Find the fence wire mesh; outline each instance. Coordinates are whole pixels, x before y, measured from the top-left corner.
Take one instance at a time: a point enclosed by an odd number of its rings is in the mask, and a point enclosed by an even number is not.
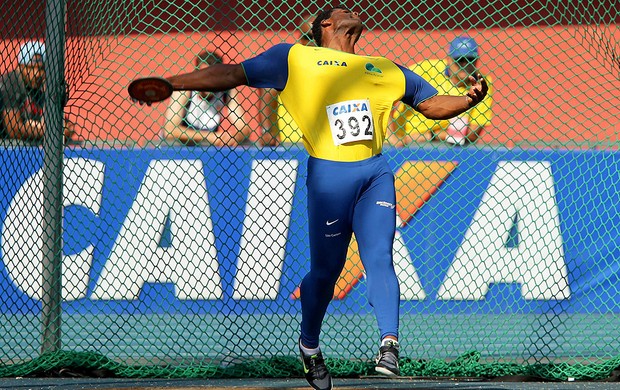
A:
[[[128,377],[272,377],[303,376],[302,366],[295,358],[300,317],[299,284],[309,266],[305,183],[307,158],[298,128],[273,91],[243,87],[220,94],[176,93],[164,103],[141,107],[128,98],[126,86],[139,76],[176,74],[218,62],[237,63],[281,42],[304,42],[308,32],[303,26],[325,5],[319,2],[198,1],[32,0],[7,2],[0,12],[0,104],[1,238],[0,257],[0,376],[39,375],[63,369]],[[384,56],[413,70],[450,93],[463,93],[447,77],[456,58],[449,51],[455,39],[474,39],[479,56],[474,65],[492,86],[485,103],[455,122],[423,120],[412,110],[396,107],[384,151],[396,175],[398,224],[393,257],[401,286],[401,371],[406,376],[494,377],[508,375],[528,375],[557,380],[606,378],[620,365],[618,328],[619,210],[620,59],[618,6],[615,2],[483,1],[398,2],[389,0],[345,3],[362,15],[366,29],[358,45],[358,55]],[[325,321],[322,346],[335,376],[370,375],[379,334],[365,294],[364,272],[354,238]],[[63,174],[45,177],[53,148],[51,132],[64,135],[58,154]],[[50,193],[63,196],[57,219],[49,220]],[[50,74],[61,75],[65,82],[62,93],[50,91]],[[59,6],[65,25],[49,26]],[[62,69],[52,66],[53,53],[65,55]],[[63,120],[54,126],[51,108],[62,109]],[[37,43],[45,43],[46,52],[37,51]],[[54,32],[64,31],[60,44]],[[61,237],[51,234],[60,226]]]

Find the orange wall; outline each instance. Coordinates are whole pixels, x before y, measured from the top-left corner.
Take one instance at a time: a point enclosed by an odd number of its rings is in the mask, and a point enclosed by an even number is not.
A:
[[[620,123],[618,91],[620,87],[620,69],[612,67],[611,55],[603,50],[605,41],[618,42],[618,25],[606,26],[572,26],[489,29],[470,33],[481,44],[483,71],[493,75],[495,91],[494,117],[491,128],[483,136],[483,142],[511,145],[536,142],[574,146],[581,143],[618,142]],[[209,33],[141,35],[70,39],[67,46],[67,76],[72,86],[67,113],[78,125],[78,134],[86,140],[109,139],[133,140],[141,144],[158,139],[163,122],[165,102],[150,107],[135,105],[128,98],[125,86],[136,77],[151,75],[168,75],[190,70],[193,55],[204,48],[218,48],[227,61],[240,61],[278,42],[293,40],[287,33],[225,31]],[[359,43],[359,54],[382,55],[406,65],[431,57],[444,57],[449,40],[460,32],[385,32],[367,31]],[[0,72],[14,67],[18,43],[13,41],[0,41]],[[247,97],[243,104],[253,118],[250,124],[257,129],[257,91],[242,86],[240,94]]]

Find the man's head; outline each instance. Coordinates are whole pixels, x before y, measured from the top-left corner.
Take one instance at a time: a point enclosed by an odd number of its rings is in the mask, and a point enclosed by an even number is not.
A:
[[[41,88],[45,79],[45,63],[46,55],[45,46],[43,43],[36,41],[30,41],[23,44],[20,48],[18,55],[19,70],[26,85],[35,89]]]
[[[213,51],[205,50],[198,54],[195,59],[195,66],[197,70],[206,68],[213,65],[223,63],[223,59],[217,52]],[[203,98],[207,98],[214,96],[213,93],[205,91],[201,91],[200,94]]]
[[[300,15],[297,21],[295,33],[295,37],[300,44],[307,45],[313,45],[312,20],[312,15],[305,13]]]
[[[459,36],[450,43],[449,51],[450,73],[454,78],[458,79],[457,82],[466,83],[469,76],[474,75],[478,72],[479,48],[476,42],[473,38],[466,36]]]
[[[324,46],[324,37],[323,28],[329,28],[334,32],[340,30],[350,31],[353,30],[359,39],[363,27],[360,19],[357,13],[349,11],[345,6],[337,5],[330,8],[327,8],[319,12],[319,13],[312,23],[312,31],[313,37],[318,46]]]
[[[195,61],[196,69],[198,69],[206,67],[223,62],[222,57],[217,53],[209,50],[205,50],[197,55]]]

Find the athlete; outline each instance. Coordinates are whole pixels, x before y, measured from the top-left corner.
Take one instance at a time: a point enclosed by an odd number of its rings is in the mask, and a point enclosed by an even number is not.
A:
[[[376,371],[389,376],[399,376],[399,286],[392,262],[392,250],[396,224],[394,175],[381,151],[391,110],[395,102],[401,101],[432,119],[446,119],[459,115],[479,103],[487,93],[486,81],[472,77],[471,86],[465,95],[457,96],[438,95],[436,89],[410,70],[385,58],[355,55],[355,46],[364,28],[358,14],[340,6],[320,11],[314,21],[312,31],[318,48],[299,44],[277,44],[259,55],[237,64],[216,64],[205,69],[167,78],[175,90],[223,91],[242,85],[260,88],[274,88],[279,91],[283,103],[302,131],[304,144],[309,154],[307,179],[310,256],[310,270],[301,282],[301,299],[302,315],[299,347],[307,381],[314,389],[332,389],[332,380],[319,347],[321,326],[337,280],[345,262],[349,241],[355,232],[367,280],[368,298],[377,319],[381,342],[376,360]]]

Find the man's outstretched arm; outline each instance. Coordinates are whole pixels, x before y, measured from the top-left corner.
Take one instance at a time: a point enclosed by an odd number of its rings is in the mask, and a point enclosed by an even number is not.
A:
[[[422,102],[417,106],[417,110],[429,119],[442,120],[451,118],[457,116],[473,107],[484,99],[488,92],[488,86],[485,80],[481,76],[477,79],[470,75],[471,87],[466,95],[460,96],[438,95],[432,97]]]
[[[172,85],[174,90],[179,91],[191,90],[192,91],[205,91],[216,92],[229,90],[242,85],[247,85],[247,79],[242,65],[238,64],[215,64],[205,68],[188,73],[172,76],[166,78]]]

